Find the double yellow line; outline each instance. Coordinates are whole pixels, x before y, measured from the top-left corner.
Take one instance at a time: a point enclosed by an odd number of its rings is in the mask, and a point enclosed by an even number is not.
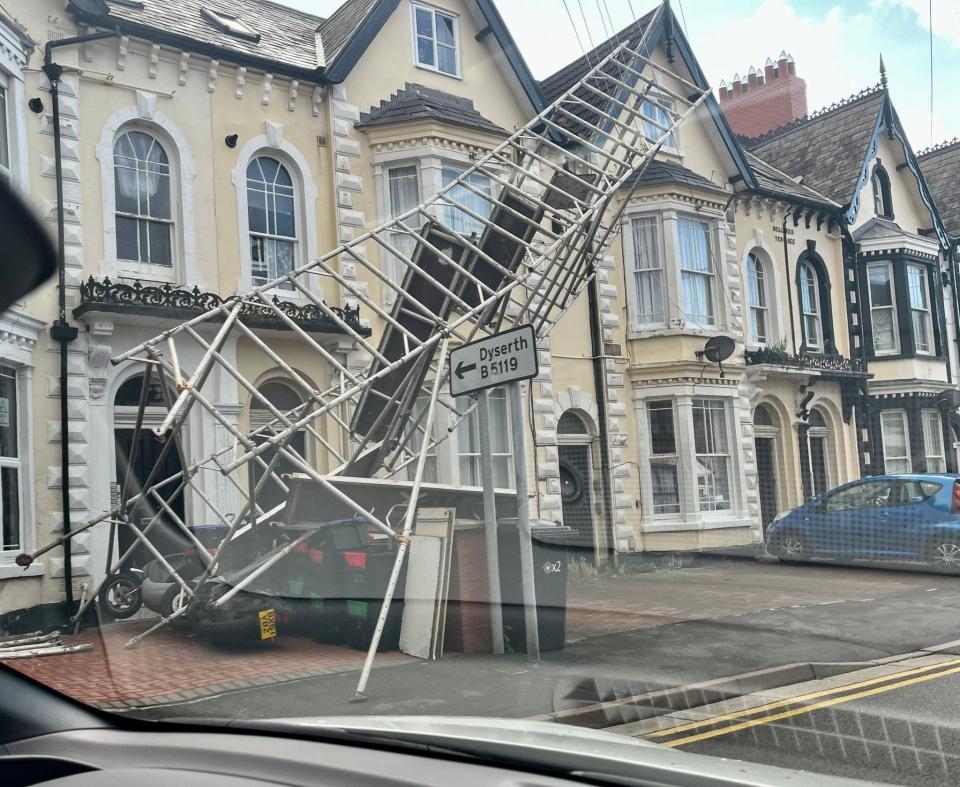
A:
[[[725,735],[752,727],[804,714],[853,700],[865,698],[954,674],[960,673],[960,658],[939,663],[806,694],[661,730],[642,736],[649,739],[669,737],[673,739],[662,743],[668,747],[677,747]],[[768,712],[824,697],[831,697],[822,701],[773,713]],[[680,733],[697,730],[706,727],[713,728],[679,738],[672,738]],[[769,714],[758,718],[736,721],[756,714]],[[734,723],[718,728],[714,726],[728,721]]]

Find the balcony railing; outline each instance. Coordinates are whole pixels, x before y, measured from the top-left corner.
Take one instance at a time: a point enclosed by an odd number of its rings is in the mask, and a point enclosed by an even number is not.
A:
[[[746,366],[764,364],[792,367],[800,370],[804,369],[835,372],[863,373],[863,365],[859,359],[849,359],[839,354],[791,354],[779,347],[765,347],[755,350],[747,350],[745,354]]]
[[[80,305],[73,310],[75,317],[91,312],[132,313],[181,320],[205,313],[223,303],[226,299],[215,293],[202,291],[196,286],[191,289],[177,287],[170,284],[151,284],[116,282],[107,277],[100,281],[91,276],[80,288]],[[347,333],[328,315],[313,303],[301,304],[283,300],[274,296],[271,301],[288,317],[306,331],[316,333]],[[249,326],[277,330],[289,330],[288,326],[269,307],[246,303],[240,311],[240,319]],[[329,307],[332,312],[352,329],[369,336],[370,330],[361,326],[359,308]]]

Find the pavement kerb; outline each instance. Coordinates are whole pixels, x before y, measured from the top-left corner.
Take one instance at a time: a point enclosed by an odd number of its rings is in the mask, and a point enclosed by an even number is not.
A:
[[[960,639],[914,651],[859,662],[801,662],[734,675],[673,688],[640,694],[529,717],[532,720],[549,721],[597,729],[605,729],[626,724],[636,724],[682,712],[700,711],[713,704],[759,695],[781,688],[827,679],[839,675],[908,661],[948,651],[960,651]]]

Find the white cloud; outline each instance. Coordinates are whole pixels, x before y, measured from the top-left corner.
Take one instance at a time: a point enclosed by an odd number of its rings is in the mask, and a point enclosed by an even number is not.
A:
[[[956,46],[960,46],[960,5],[954,0],[933,0],[932,7],[932,24],[934,35],[942,38]],[[925,30],[929,30],[931,18],[928,0],[872,0],[872,4],[876,7],[901,7],[907,9],[915,14],[917,24]]]

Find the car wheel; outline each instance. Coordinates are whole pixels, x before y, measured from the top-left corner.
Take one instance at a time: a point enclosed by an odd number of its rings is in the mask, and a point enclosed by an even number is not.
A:
[[[960,573],[960,539],[954,539],[947,537],[932,540],[928,552],[928,561],[940,572],[952,574]]]
[[[777,536],[773,545],[773,552],[782,563],[799,563],[806,559],[807,555],[805,545],[801,536],[791,532],[787,532]]]
[[[113,619],[125,619],[135,615],[142,605],[142,597],[140,580],[129,573],[119,573],[108,578],[99,591],[98,600],[101,612]]]

